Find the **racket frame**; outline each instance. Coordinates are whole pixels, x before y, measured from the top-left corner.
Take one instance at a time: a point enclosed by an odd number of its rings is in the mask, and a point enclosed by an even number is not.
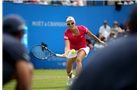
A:
[[[37,44],[33,46],[31,50],[32,55],[36,58],[40,60],[45,60],[49,58],[50,57],[55,56],[62,57],[64,55],[60,54],[57,54],[53,52],[45,46],[40,44]],[[42,49],[42,47],[46,49],[44,50],[47,50],[50,54],[51,55],[46,55],[46,57],[42,58],[38,58],[37,56],[33,54],[33,48],[37,46],[40,46]]]

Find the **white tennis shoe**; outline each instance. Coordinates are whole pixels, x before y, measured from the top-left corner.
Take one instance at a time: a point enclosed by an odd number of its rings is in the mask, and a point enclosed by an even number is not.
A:
[[[70,79],[68,76],[67,86],[71,86],[75,77],[72,73],[72,75]]]

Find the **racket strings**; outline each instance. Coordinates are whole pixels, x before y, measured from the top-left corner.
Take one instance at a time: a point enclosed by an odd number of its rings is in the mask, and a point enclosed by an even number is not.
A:
[[[37,45],[39,46],[35,46],[32,50],[33,55],[38,58],[41,59],[46,59],[50,57],[51,55],[51,53],[43,47],[43,49],[41,45]]]

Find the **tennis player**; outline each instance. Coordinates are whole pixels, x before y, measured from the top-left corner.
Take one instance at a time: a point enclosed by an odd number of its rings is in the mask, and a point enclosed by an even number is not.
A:
[[[87,27],[83,26],[76,26],[76,22],[74,18],[75,17],[69,16],[66,18],[66,22],[68,26],[68,29],[66,30],[64,34],[65,46],[65,51],[64,49],[65,53],[63,54],[63,58],[67,57],[68,55],[69,57],[69,59],[67,61],[66,69],[68,77],[67,87],[68,86],[70,86],[71,85],[73,80],[75,76],[72,73],[73,66],[76,61],[76,77],[78,77],[78,75],[79,75],[82,68],[82,63],[81,63],[84,58],[88,55],[90,49],[89,48],[86,44],[86,40],[85,35],[86,34],[91,37],[97,41],[102,44],[106,44],[102,41],[89,31]],[[77,51],[74,54],[69,50],[74,49]]]

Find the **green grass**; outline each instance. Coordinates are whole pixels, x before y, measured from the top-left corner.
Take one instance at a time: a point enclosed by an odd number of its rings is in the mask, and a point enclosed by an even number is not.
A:
[[[32,90],[68,90],[68,87],[66,86],[67,78],[66,72],[65,68],[64,70],[52,70],[44,69],[40,69],[38,70],[34,70],[33,78],[32,83]],[[3,89],[4,90],[14,90],[16,82],[15,81],[11,81],[11,82],[4,86]]]

